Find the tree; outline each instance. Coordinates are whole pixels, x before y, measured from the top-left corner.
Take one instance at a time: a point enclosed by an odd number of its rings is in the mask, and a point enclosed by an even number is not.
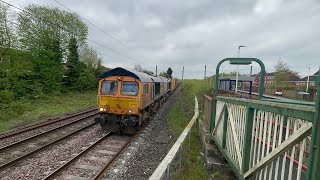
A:
[[[165,72],[161,72],[159,75],[159,76],[167,78],[169,78],[169,75]]]
[[[97,79],[98,80],[100,79],[98,79],[100,75],[105,72],[109,70],[110,69],[102,65],[102,61],[103,60],[99,59],[97,64],[97,68],[95,70],[95,76]]]
[[[75,38],[71,38],[69,44],[68,49],[69,55],[68,53],[67,64],[67,70],[66,85],[71,87],[71,89],[77,88],[76,87],[77,80],[80,75],[81,71],[81,67],[83,67],[79,60],[78,47],[77,42]]]
[[[84,45],[79,51],[79,57],[80,61],[85,63],[88,67],[91,67],[95,69],[98,67],[98,66],[99,61],[101,66],[102,57],[99,56],[96,50],[95,50],[91,47],[87,46],[89,45]]]
[[[0,48],[4,48],[8,49],[12,48],[16,46],[16,35],[14,30],[13,21],[14,14],[10,10],[8,6],[1,4],[0,5],[0,27],[3,27],[1,28],[0,29]]]
[[[275,68],[275,75],[274,80],[277,85],[284,84],[286,84],[286,81],[288,81],[288,72],[292,72],[291,71],[287,63],[284,62],[280,59],[277,63],[274,68]]]
[[[44,6],[28,5],[25,9],[25,11],[21,11],[18,16],[18,24],[19,22],[18,30],[20,49],[32,54],[34,58],[35,70],[36,75],[35,80],[46,93],[53,92],[59,92],[62,88],[63,78],[64,72],[62,64],[63,60],[68,58],[68,46],[71,39],[73,38],[81,44],[85,43],[85,40],[87,36],[87,28],[77,15],[64,11],[60,10],[57,8],[49,8]]]
[[[166,74],[167,74],[168,78],[172,78],[172,74],[173,72],[171,68],[169,67]]]
[[[141,65],[135,65],[134,67],[134,71],[135,70],[139,72],[142,72],[143,71],[143,67],[142,69]]]

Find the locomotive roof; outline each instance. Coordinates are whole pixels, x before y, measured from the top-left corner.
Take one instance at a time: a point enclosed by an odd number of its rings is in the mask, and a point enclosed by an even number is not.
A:
[[[167,79],[165,78],[155,77],[142,72],[132,71],[130,71],[120,67],[118,67],[113,69],[112,69],[104,73],[100,76],[100,78],[104,78],[112,76],[127,76],[132,77],[138,79],[142,82],[167,82]]]

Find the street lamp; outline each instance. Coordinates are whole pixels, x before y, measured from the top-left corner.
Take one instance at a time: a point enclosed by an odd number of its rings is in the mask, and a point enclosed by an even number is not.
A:
[[[238,66],[237,64],[237,68],[236,79],[236,86],[235,93],[237,93],[238,85]],[[238,47],[238,59],[240,56],[240,48],[245,47],[247,46],[241,45],[239,46]]]
[[[221,66],[221,70],[222,76],[220,77],[223,77],[223,68],[226,66]]]
[[[310,71],[310,67],[306,67],[309,69],[307,77],[307,83],[306,88],[306,92],[308,92],[309,78]]]

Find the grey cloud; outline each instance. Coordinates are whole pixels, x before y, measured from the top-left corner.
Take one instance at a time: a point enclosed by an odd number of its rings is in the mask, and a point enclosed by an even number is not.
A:
[[[243,44],[248,47],[241,49],[241,57],[256,57],[262,59],[265,63],[268,71],[272,71],[274,66],[280,57],[289,64],[292,69],[306,75],[306,66],[312,64],[314,72],[320,64],[319,58],[320,38],[318,30],[320,26],[320,2],[316,0],[235,0],[163,0],[159,1],[149,0],[132,1],[122,0],[117,1],[91,0],[80,1],[76,0],[64,1],[59,1],[122,41],[139,53],[134,53],[116,41],[95,28],[89,25],[89,38],[102,44],[106,45],[139,61],[130,60],[105,48],[92,44],[104,56],[105,64],[112,67],[119,66],[131,67],[135,64],[140,64],[144,67],[154,71],[156,64],[160,67],[162,71],[171,66],[177,75],[181,75],[182,66],[185,66],[186,78],[203,78],[204,64],[208,64],[208,74],[215,72],[215,65],[223,58],[237,56],[237,46]],[[52,1],[44,1],[38,0],[33,3],[55,6],[64,9]],[[236,67],[225,64],[224,71],[233,71]],[[251,67],[240,67],[241,73],[248,73]],[[254,64],[254,72],[259,72],[259,67]]]

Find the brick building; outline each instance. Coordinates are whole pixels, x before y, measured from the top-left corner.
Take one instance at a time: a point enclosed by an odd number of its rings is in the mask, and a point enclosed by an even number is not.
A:
[[[270,85],[275,83],[275,79],[274,79],[276,75],[275,71],[270,73],[266,73],[264,81],[265,83],[265,85]],[[292,84],[294,82],[299,80],[301,78],[295,74],[291,72],[287,72],[288,81],[286,82],[290,82]],[[251,76],[255,77],[254,84],[259,84],[260,82],[260,73],[257,74],[255,74]]]

